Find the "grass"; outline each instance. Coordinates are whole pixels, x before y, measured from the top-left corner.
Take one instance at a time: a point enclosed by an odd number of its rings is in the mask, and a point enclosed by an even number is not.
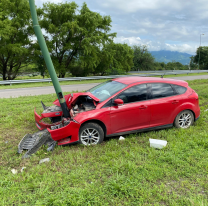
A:
[[[38,152],[29,159],[22,160],[20,155],[17,154],[17,146],[22,137],[27,133],[32,133],[37,131],[34,121],[33,109],[36,107],[39,114],[42,110],[40,100],[49,105],[56,99],[56,95],[43,95],[39,96],[4,99],[0,99],[0,197],[1,205],[97,205],[166,205],[199,205],[203,206],[208,205],[208,131],[207,123],[208,121],[208,111],[204,111],[208,108],[208,80],[197,80],[193,81],[189,81],[189,85],[198,92],[201,109],[201,118],[190,128],[185,130],[173,128],[169,129],[135,134],[125,136],[125,141],[118,141],[118,137],[105,140],[101,145],[85,147],[83,145],[57,146],[53,152],[47,152],[43,146]],[[157,150],[149,147],[149,138],[163,139],[168,141],[167,146],[161,150]],[[50,162],[38,164],[39,160],[48,157],[50,158]],[[14,168],[18,170],[18,174],[15,175],[10,172]],[[27,167],[21,174],[20,170],[23,167]]]
[[[36,87],[40,87],[53,86],[52,82],[44,82],[40,83],[28,83],[18,84],[14,84],[10,86],[11,85],[0,85],[0,89],[10,89],[23,88]],[[68,85],[83,84],[97,83],[101,83],[105,81],[106,81],[106,79],[102,79],[100,80],[91,80],[73,81],[66,81],[60,82],[60,85]],[[20,76],[16,78],[16,80],[20,80],[20,79],[24,80],[29,79],[41,79],[41,78],[40,74],[39,76],[31,77],[26,76],[20,77]],[[178,75],[166,75],[163,77],[167,78],[185,76],[187,76],[187,74],[180,74]],[[200,73],[198,74],[188,74],[188,76],[194,76],[203,75],[207,75],[208,73]],[[156,76],[159,77],[161,76]]]
[[[170,75],[164,75],[165,78],[174,77],[188,76],[197,76],[204,75],[208,75],[208,73],[206,72],[202,73],[198,73],[184,74]]]

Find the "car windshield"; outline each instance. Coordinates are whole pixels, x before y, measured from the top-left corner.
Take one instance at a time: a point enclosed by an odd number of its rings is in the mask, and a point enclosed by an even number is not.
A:
[[[101,100],[99,101],[101,102],[105,100],[127,86],[127,85],[124,84],[119,82],[110,80],[110,81],[105,82],[98,85],[87,91],[90,92],[96,97]]]

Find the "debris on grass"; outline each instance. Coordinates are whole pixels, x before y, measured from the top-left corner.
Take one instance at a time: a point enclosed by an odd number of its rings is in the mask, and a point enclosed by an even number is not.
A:
[[[26,168],[27,167],[22,167],[21,170],[22,173]]]
[[[15,169],[13,169],[10,171],[14,174],[17,174],[19,172]]]
[[[40,159],[39,164],[46,162],[49,162],[51,160],[49,158],[45,158],[41,160]]]
[[[125,140],[125,139],[122,135],[121,137],[120,135],[119,140]]]
[[[150,143],[150,147],[156,148],[157,149],[161,149],[167,145],[167,141],[165,140],[151,139],[152,138],[149,139]]]

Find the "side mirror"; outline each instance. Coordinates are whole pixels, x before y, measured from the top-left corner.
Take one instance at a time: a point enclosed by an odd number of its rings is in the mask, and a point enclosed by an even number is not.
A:
[[[123,100],[121,99],[115,99],[114,102],[115,105],[120,106],[124,104]]]

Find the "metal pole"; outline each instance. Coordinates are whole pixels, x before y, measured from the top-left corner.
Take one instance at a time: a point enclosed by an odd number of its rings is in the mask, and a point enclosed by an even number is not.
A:
[[[56,73],[50,56],[44,37],[43,37],[41,29],[38,23],[37,15],[36,11],[35,4],[34,0],[29,0],[30,7],[33,23],[33,27],[38,40],[39,45],[41,49],[45,62],[54,87],[58,98],[62,109],[63,111],[64,117],[70,117],[69,112],[67,107],[66,102],[61,89]]]

